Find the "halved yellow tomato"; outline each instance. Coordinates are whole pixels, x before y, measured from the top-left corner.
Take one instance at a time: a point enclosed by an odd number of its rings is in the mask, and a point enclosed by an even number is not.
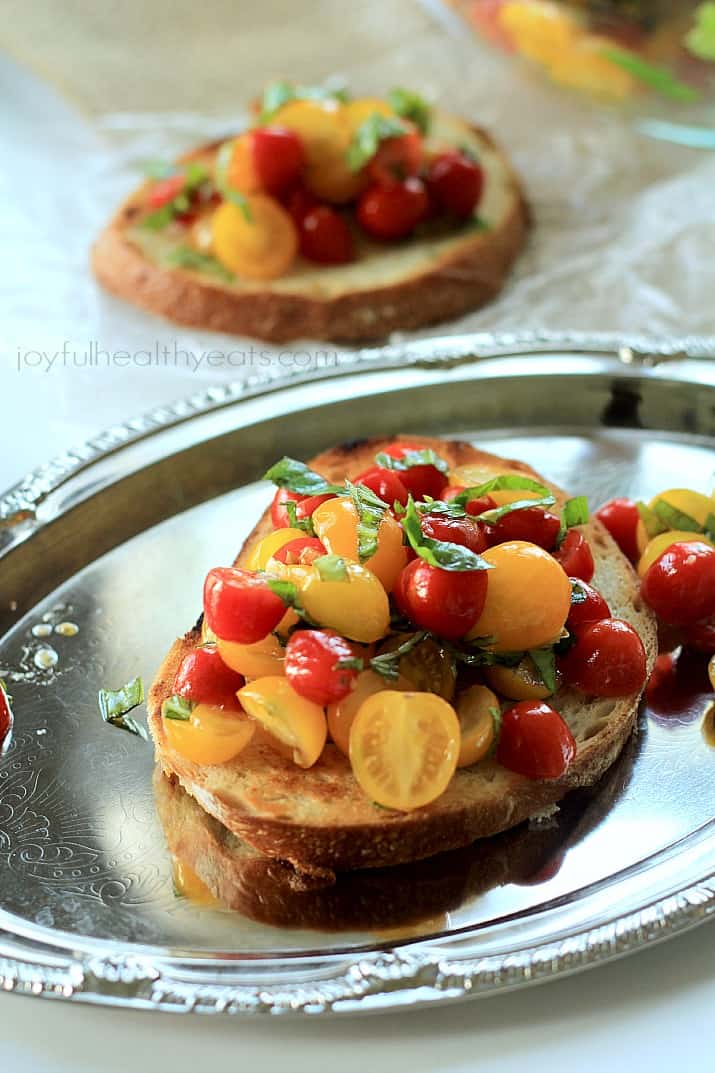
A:
[[[193,709],[187,721],[164,717],[163,726],[167,741],[170,747],[187,759],[199,765],[218,765],[226,763],[238,755],[250,742],[254,732],[254,726],[241,711],[225,709],[199,702]]]
[[[371,670],[365,670],[359,674],[353,689],[341,700],[330,704],[327,708],[327,717],[328,727],[332,740],[342,753],[349,756],[349,740],[352,724],[362,703],[369,697],[386,689],[386,682],[384,678]],[[414,690],[413,684],[402,675],[391,687],[401,691]]]
[[[533,661],[529,656],[515,666],[509,667],[501,665],[496,665],[485,668],[484,674],[489,685],[501,695],[507,698],[515,700],[544,699],[551,695],[551,691],[544,684]]]
[[[460,725],[454,708],[436,694],[383,690],[369,697],[362,704],[353,722],[350,734],[349,755],[354,776],[368,797],[384,807],[407,811],[424,806],[438,798],[446,789],[455,771],[460,747]]]
[[[254,572],[265,570],[270,559],[284,546],[293,540],[304,538],[306,534],[301,529],[287,527],[274,530],[261,540],[253,547],[246,564],[246,569]]]
[[[233,670],[249,679],[283,674],[285,651],[274,634],[270,634],[255,644],[245,645],[220,639],[217,640],[217,648],[223,662]]]
[[[354,561],[358,561],[358,518],[355,506],[351,500],[345,497],[335,497],[319,505],[313,513],[312,522],[316,534],[330,553]],[[386,513],[383,517],[378,530],[378,545],[376,553],[362,564],[379,578],[387,592],[391,591],[399,574],[407,562],[407,551],[403,543],[402,528],[392,516]]]
[[[494,712],[499,713],[500,709],[499,700],[493,691],[484,685],[476,684],[461,692],[457,699],[456,708],[461,730],[461,740],[457,766],[464,767],[472,765],[485,757],[491,748],[495,738]]]
[[[322,707],[298,695],[284,676],[268,676],[256,679],[239,690],[237,696],[248,715],[283,744],[291,748],[294,762],[300,767],[309,768],[319,759],[327,738],[327,723]]]
[[[710,514],[715,514],[715,499],[690,489],[677,488],[665,490],[654,497],[648,505],[652,511],[659,500],[678,511],[687,515],[700,525],[704,524]],[[642,555],[650,541],[643,522],[639,520],[636,531],[636,537],[639,553]],[[671,542],[676,542],[681,537],[677,537]]]
[[[401,674],[411,682],[413,690],[434,693],[451,702],[454,696],[456,681],[456,669],[454,659],[438,642],[431,638],[426,638],[400,658],[399,667]],[[395,633],[379,646],[379,654],[393,651],[414,635],[409,633]]]
[[[470,463],[456,468],[450,473],[449,484],[467,487],[476,487],[496,477],[509,475],[522,477],[526,475],[520,471],[513,469],[505,469],[496,474],[494,470],[477,463]],[[498,489],[487,493],[498,507],[522,500],[536,499],[540,498],[540,493],[526,489]]]

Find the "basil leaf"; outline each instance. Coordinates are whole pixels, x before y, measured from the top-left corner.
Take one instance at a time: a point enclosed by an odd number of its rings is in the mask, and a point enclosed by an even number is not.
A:
[[[655,90],[663,96],[676,101],[687,103],[699,100],[700,94],[698,90],[674,77],[672,73],[666,68],[657,66],[648,62],[630,50],[622,49],[615,47],[608,47],[599,51],[601,56],[630,74],[644,84]]]
[[[284,504],[291,528],[295,528],[303,531],[310,536],[315,536],[315,532],[311,517],[308,517],[299,519],[297,516],[297,503],[292,500],[286,500]]]
[[[678,530],[692,532],[702,532],[702,527],[696,520],[689,515],[676,509],[664,500],[660,499],[656,499],[653,504],[652,511],[665,528],[671,530]]]
[[[662,522],[654,512],[643,501],[638,501],[636,505],[648,537],[650,539],[666,531],[668,526]]]
[[[402,120],[390,118],[375,112],[359,125],[348,148],[346,155],[346,161],[349,169],[354,172],[358,171],[370,160],[374,157],[382,141],[401,136],[408,132],[408,127]]]
[[[548,689],[551,694],[555,693],[557,688],[556,665],[553,647],[543,647],[529,650],[528,654],[533,662],[544,685]]]
[[[399,676],[399,664],[403,656],[410,652],[429,636],[428,631],[418,631],[394,650],[372,657],[368,662],[373,671],[389,681],[396,681]]]
[[[400,87],[391,89],[388,95],[388,102],[394,111],[400,116],[414,123],[422,135],[426,133],[430,125],[431,111],[426,101],[416,92]]]
[[[502,720],[502,713],[501,709],[491,705],[488,710],[493,722],[494,738],[493,744],[490,753],[495,750],[501,732]]]
[[[291,101],[308,99],[319,100],[334,100],[343,102],[348,99],[345,90],[339,88],[326,86],[301,86],[285,81],[276,81],[268,85],[264,91],[262,99],[259,120],[262,125],[268,123],[283,106]]]
[[[118,690],[100,689],[98,695],[98,699],[101,716],[104,722],[140,737],[148,741],[148,734],[145,727],[132,718],[128,714],[142,703],[144,699],[144,689],[141,677],[136,677]]]
[[[151,230],[160,230],[166,227],[174,218],[175,213],[173,203],[169,202],[158,209],[149,213],[142,218],[140,227]]]
[[[704,535],[710,540],[715,543],[715,513],[709,513],[704,524]]]
[[[360,657],[344,657],[337,660],[337,661],[333,666],[333,670],[347,669],[360,671],[364,671],[364,660]]]
[[[411,495],[401,524],[411,546],[418,556],[431,565],[450,571],[489,570],[492,566],[470,549],[460,545],[427,537],[422,532],[419,514]]]
[[[214,172],[217,190],[223,198],[239,208],[248,222],[252,222],[253,218],[246,196],[231,186],[228,180],[228,171],[235,143],[231,140],[222,144],[217,153]]]
[[[584,496],[579,496],[566,501],[563,507],[561,517],[560,527],[557,539],[557,546],[560,546],[569,528],[587,523],[589,519],[588,499]]]
[[[179,246],[172,250],[166,257],[167,264],[196,271],[209,273],[217,276],[226,282],[232,282],[236,277],[229,271],[213,256],[203,253],[188,246]]]
[[[477,486],[466,488],[449,502],[464,508],[470,500],[479,498],[494,490],[526,490],[535,492],[542,497],[550,494],[548,488],[534,479],[524,476],[513,474],[507,474],[494,477]]]
[[[416,466],[432,465],[445,475],[449,472],[448,464],[431,448],[408,450],[402,457],[396,458],[384,452],[378,453],[375,458],[375,462],[380,467],[398,472],[404,472]]]
[[[571,580],[571,607],[586,602],[588,598],[585,591],[577,580]]]
[[[286,579],[275,578],[264,574],[266,583],[271,591],[283,601],[287,608],[294,610],[297,615],[307,624],[313,626],[318,626],[306,612],[301,603],[298,589],[294,582]]]
[[[361,563],[369,559],[377,552],[378,544],[378,533],[380,525],[387,509],[387,505],[368,487],[355,485],[346,480],[346,487],[357,513],[358,558]]]
[[[162,718],[179,721],[188,721],[194,708],[194,703],[190,700],[181,696],[174,695],[164,700],[162,707]]]
[[[337,555],[332,554],[322,556],[314,560],[313,564],[317,569],[321,579],[325,581],[336,581],[340,582],[348,580],[348,573],[345,561],[343,558]]]
[[[343,488],[329,483],[326,479],[308,468],[304,463],[289,457],[285,456],[265,472],[263,479],[271,481],[279,487],[285,488],[297,494],[308,496],[344,492]]]
[[[479,520],[492,524],[496,523],[505,516],[515,511],[526,509],[533,507],[542,508],[547,508],[555,504],[556,500],[554,496],[550,494],[539,499],[531,500],[520,500],[483,512],[477,516]]]

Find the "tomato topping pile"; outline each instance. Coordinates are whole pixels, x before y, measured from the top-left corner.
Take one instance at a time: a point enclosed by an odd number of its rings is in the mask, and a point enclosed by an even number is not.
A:
[[[196,764],[240,763],[243,749],[259,750],[262,762],[310,767],[321,762],[326,747],[339,751],[368,799],[390,810],[421,808],[442,795],[458,770],[480,764],[499,765],[528,779],[559,779],[567,772],[579,749],[558,702],[562,684],[587,696],[636,698],[646,682],[646,654],[634,626],[613,616],[601,591],[589,539],[587,503],[582,497],[565,501],[517,468],[495,473],[473,463],[451,470],[439,453],[415,439],[387,443],[363,472],[337,485],[295,459],[282,458],[265,475],[277,485],[270,509],[272,528],[252,543],[238,567],[216,567],[208,572],[204,587],[203,645],[184,657],[163,710],[169,745]],[[715,548],[694,542],[673,545],[650,568],[643,581],[643,596],[669,621],[689,626],[692,646],[710,646],[715,632]],[[411,178],[415,146],[386,143],[378,167],[397,172],[383,186],[394,193]]]
[[[195,271],[207,270],[226,279],[269,280],[288,275],[299,258],[316,265],[344,265],[354,260],[369,242],[401,243],[427,225],[429,235],[449,236],[476,219],[486,183],[485,172],[470,146],[445,144],[443,137],[430,133],[431,109],[417,94],[400,89],[383,98],[348,98],[317,87],[301,87],[278,83],[267,86],[254,127],[225,142],[212,160],[208,152],[175,167],[160,168],[146,190],[144,225],[155,230],[171,226],[185,244],[177,264]]]

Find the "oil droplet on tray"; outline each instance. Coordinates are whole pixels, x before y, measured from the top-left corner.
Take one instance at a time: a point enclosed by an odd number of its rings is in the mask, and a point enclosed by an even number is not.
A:
[[[708,745],[715,747],[715,700],[707,705],[703,716],[702,729],[703,736]]]
[[[33,636],[37,638],[44,638],[50,636],[53,631],[52,625],[48,623],[42,622],[43,623],[38,623],[33,626],[31,631]]]
[[[79,631],[79,627],[76,623],[68,621],[64,621],[55,626],[55,631],[56,633],[66,637],[72,637],[77,635]]]
[[[55,667],[59,658],[58,653],[53,649],[48,646],[39,649],[35,652],[33,660],[36,667],[42,670],[47,670]]]

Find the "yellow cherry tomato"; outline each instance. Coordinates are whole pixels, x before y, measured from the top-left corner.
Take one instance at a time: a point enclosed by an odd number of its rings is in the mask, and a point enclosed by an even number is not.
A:
[[[670,489],[660,493],[651,500],[649,504],[650,509],[654,509],[659,500],[687,515],[702,526],[709,515],[715,513],[715,499],[689,489]],[[643,522],[639,520],[636,531],[636,537],[639,553],[642,555],[650,541]],[[675,542],[683,538],[679,535],[670,542]],[[687,539],[694,539],[693,534],[689,532]]]
[[[515,49],[537,63],[549,65],[569,50],[573,49],[579,30],[578,24],[570,13],[566,12],[561,5],[543,0],[507,0],[499,11],[499,23],[510,39]]]
[[[331,703],[327,709],[328,728],[333,742],[344,755],[349,756],[349,740],[352,724],[363,702],[369,697],[386,689],[386,679],[371,670],[367,670],[360,673],[351,692],[339,701]],[[391,688],[401,691],[410,690],[414,691],[414,685],[407,679],[401,675],[395,683],[391,683]]]
[[[298,695],[285,677],[269,676],[256,679],[239,690],[237,696],[247,713],[280,742],[292,749],[293,760],[300,767],[309,768],[319,759],[327,739],[327,723],[322,707]]]
[[[456,669],[454,660],[444,648],[431,638],[426,638],[403,656],[399,663],[399,672],[411,682],[413,690],[434,693],[449,701],[454,697],[456,682]],[[414,634],[402,633],[391,636],[379,647],[380,654],[394,651]]]
[[[363,702],[352,724],[349,752],[353,773],[358,783],[370,799],[385,807],[407,811],[429,804],[445,791],[455,771],[460,747],[460,726],[454,707],[435,694],[384,690],[373,695]]]
[[[175,857],[172,862],[172,874],[175,891],[181,896],[186,898],[195,904],[210,907],[219,907],[220,903],[210,890],[189,865]]]
[[[530,657],[526,657],[518,665],[510,667],[498,665],[485,668],[484,674],[489,685],[501,695],[512,700],[544,699],[550,696],[551,692],[544,684],[533,661]]]
[[[640,577],[643,577],[649,568],[672,544],[680,542],[699,542],[712,545],[711,541],[703,534],[695,533],[691,531],[682,531],[670,530],[654,537],[647,544],[637,564],[637,571]]]
[[[251,133],[247,132],[237,137],[234,141],[226,173],[226,178],[230,187],[245,194],[252,194],[260,191],[261,185],[255,168],[253,148],[253,141]]]
[[[307,187],[320,198],[336,203],[344,203],[355,198],[365,186],[365,179],[363,175],[350,170],[347,163],[347,153],[353,134],[353,128],[343,105],[336,100],[296,100],[286,103],[275,115],[271,123],[291,130],[300,137],[305,153],[305,182]]]
[[[636,79],[603,53],[613,45],[609,39],[595,35],[584,34],[575,41],[572,47],[559,53],[548,62],[548,68],[551,78],[559,84],[581,91],[616,100],[624,100],[638,89]]]
[[[217,642],[218,652],[224,663],[233,670],[249,679],[283,674],[285,651],[278,640],[272,633],[255,644],[245,645],[220,639]]]
[[[348,497],[336,497],[319,505],[313,513],[312,522],[316,535],[325,546],[328,552],[353,561],[358,561],[358,518],[355,506]],[[403,544],[402,528],[390,514],[385,514],[378,529],[378,545],[376,553],[362,564],[380,579],[386,591],[390,592],[407,561],[407,550]]]
[[[715,654],[710,659],[708,665],[708,673],[711,685],[715,691]]]
[[[387,101],[379,98],[365,97],[367,98],[357,98],[346,103],[343,107],[345,115],[353,133],[367,120],[373,115],[377,114],[386,118],[394,118],[397,114]]]
[[[569,612],[571,599],[571,587],[569,579],[559,563],[545,550],[529,542],[521,541],[509,541],[489,549],[482,555],[495,568],[489,572],[486,599],[482,613],[466,638],[487,637],[495,638],[489,646],[496,652],[519,651],[534,648],[551,643],[559,637]]]
[[[491,748],[495,738],[494,712],[499,713],[500,709],[499,699],[487,686],[476,684],[464,690],[457,699],[456,708],[461,730],[461,740],[457,767],[465,767],[476,763],[485,757]]]
[[[509,475],[522,477],[526,475],[519,470],[509,469],[501,470],[498,474],[481,464],[470,463],[457,468],[450,473],[449,484],[455,486],[476,487],[487,482],[495,477]],[[524,489],[498,489],[487,493],[498,507],[525,499],[540,499],[540,493]]]
[[[345,561],[345,579],[335,581],[323,579],[315,565],[285,565],[272,560],[270,572],[294,582],[299,590],[302,605],[310,618],[321,626],[333,629],[350,640],[370,644],[383,638],[388,632],[390,616],[389,601],[383,585],[371,571],[357,563]]]
[[[266,570],[270,559],[286,544],[293,540],[303,538],[307,535],[300,529],[287,527],[274,530],[256,544],[249,555],[245,569],[256,572]]]
[[[242,712],[200,703],[193,708],[188,720],[163,718],[164,731],[169,746],[188,760],[200,765],[220,765],[232,760],[250,743],[255,728]]]
[[[214,254],[227,269],[240,277],[252,280],[270,280],[284,275],[291,266],[298,252],[298,238],[295,225],[290,215],[275,199],[262,194],[246,196],[246,210],[228,201],[223,202],[214,212],[211,222]]]

